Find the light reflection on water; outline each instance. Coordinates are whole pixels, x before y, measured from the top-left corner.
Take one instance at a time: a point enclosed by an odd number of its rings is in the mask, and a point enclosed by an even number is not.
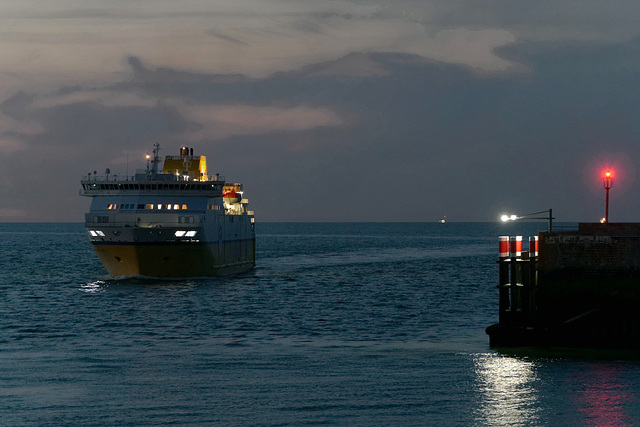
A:
[[[96,280],[98,281],[95,281],[83,284],[80,285],[80,290],[87,293],[100,293],[105,292],[106,288],[106,282],[105,282],[101,280]]]
[[[586,369],[569,378],[569,382],[575,382],[578,389],[574,395],[574,399],[579,412],[585,416],[587,424],[599,426],[614,426],[633,425],[631,418],[625,409],[625,405],[635,404],[629,393],[630,385],[620,378],[625,372],[619,363],[600,363],[589,364]]]
[[[559,416],[564,420],[561,424],[573,424],[601,426],[633,426],[637,410],[637,390],[629,381],[639,369],[637,363],[632,361],[626,362],[611,360],[592,360],[564,358],[531,358],[488,353],[475,355],[474,365],[478,403],[474,418],[477,424],[493,426],[544,425],[558,421],[555,417]],[[584,356],[584,352],[575,354]]]
[[[137,276],[132,276],[128,277],[115,279],[111,278],[104,280],[98,280],[87,283],[80,284],[79,290],[86,293],[103,293],[110,287],[114,288],[114,285],[127,286],[133,286],[142,289],[146,289],[153,288],[165,291],[178,292],[192,291],[196,287],[198,283],[197,279],[177,279],[173,280],[152,278]]]
[[[536,383],[538,379],[535,364],[530,361],[493,354],[482,354],[475,360],[475,372],[477,376],[478,391],[480,402],[476,420],[479,424],[494,426],[512,426],[537,424],[540,420],[540,413]]]

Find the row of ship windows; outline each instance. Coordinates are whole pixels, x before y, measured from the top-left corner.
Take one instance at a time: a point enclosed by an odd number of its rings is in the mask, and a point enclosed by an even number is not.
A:
[[[188,209],[187,204],[137,204],[137,210],[153,210],[155,209],[160,210],[184,210]],[[136,204],[108,204],[107,209],[110,210],[118,210],[116,209],[125,210],[129,210],[136,209]]]
[[[137,209],[135,204],[108,204],[107,207],[108,210],[135,210],[133,209],[142,210],[187,210],[189,205],[185,204],[137,204]],[[220,206],[211,204],[206,207],[210,210],[220,210]]]
[[[109,216],[92,215],[88,217],[88,222],[99,223],[109,223]],[[181,223],[194,223],[200,220],[198,218],[194,218],[194,216],[179,216],[178,218],[178,222]],[[137,220],[140,221],[140,219]]]

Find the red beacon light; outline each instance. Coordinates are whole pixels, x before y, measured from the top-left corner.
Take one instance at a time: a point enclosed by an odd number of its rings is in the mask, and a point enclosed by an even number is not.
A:
[[[609,207],[609,191],[613,184],[614,178],[613,173],[608,169],[603,176],[603,182],[606,193],[606,197],[605,216],[601,221],[603,223],[609,223],[609,217],[608,213]]]
[[[612,172],[608,170],[608,171],[605,172],[603,176],[604,188],[608,190],[609,189],[610,189],[613,183],[614,179]]]

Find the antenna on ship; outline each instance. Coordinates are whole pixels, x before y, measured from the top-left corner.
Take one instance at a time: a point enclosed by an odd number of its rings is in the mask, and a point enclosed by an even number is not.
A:
[[[160,162],[159,158],[160,144],[156,143],[153,150],[153,159],[150,160],[151,156],[147,153],[146,157],[147,159],[147,175],[156,175],[158,171],[158,163]]]

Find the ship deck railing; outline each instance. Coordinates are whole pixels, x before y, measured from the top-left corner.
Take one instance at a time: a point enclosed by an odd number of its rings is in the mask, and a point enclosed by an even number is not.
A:
[[[141,174],[120,176],[116,174],[102,175],[95,175],[84,175],[81,179],[81,183],[115,183],[113,182],[121,183],[130,182],[137,183],[150,181],[155,182],[175,181],[176,182],[196,182],[219,181],[225,181],[225,177],[217,174],[204,176],[202,180],[192,179],[188,177],[170,174],[144,175],[145,180],[135,179]],[[168,179],[164,177],[172,177],[176,179]]]

